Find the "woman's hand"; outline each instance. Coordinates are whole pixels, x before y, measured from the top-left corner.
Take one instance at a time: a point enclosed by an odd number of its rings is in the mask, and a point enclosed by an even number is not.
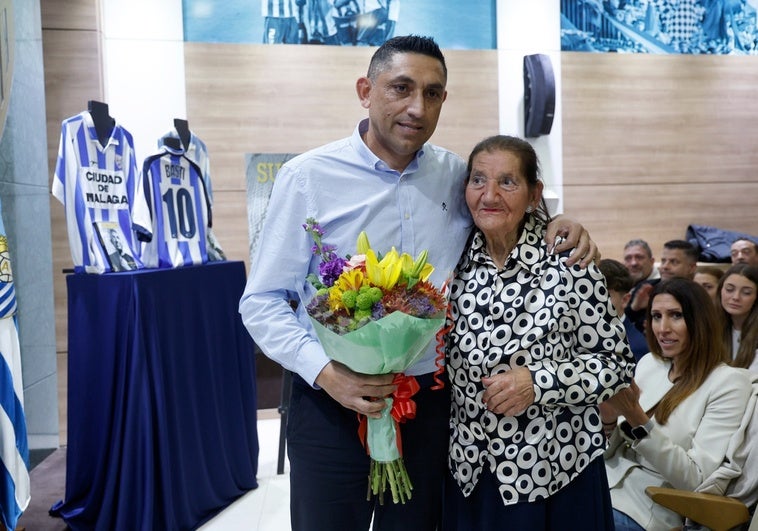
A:
[[[579,223],[563,215],[558,215],[547,226],[545,239],[553,253],[559,253],[573,249],[575,249],[566,261],[566,265],[570,266],[579,262],[581,267],[585,268],[594,260],[598,261],[602,258],[597,245],[590,238],[588,231]],[[562,241],[555,245],[556,237],[562,238]]]
[[[633,380],[630,386],[620,391],[615,395],[606,401],[607,405],[611,407],[620,414],[624,416],[631,426],[637,426],[645,424],[649,419],[646,413],[639,404],[640,390],[635,381]]]
[[[483,402],[489,411],[508,416],[515,416],[524,412],[528,406],[532,405],[535,399],[534,386],[531,373],[526,367],[518,367],[509,371],[489,377],[483,377],[482,382],[485,388],[483,396]]]
[[[602,425],[602,429],[606,437],[608,439],[618,424],[618,412],[607,401],[599,404],[599,407]]]
[[[607,401],[599,404],[599,408],[601,417],[601,420],[604,425],[613,423],[614,424],[617,422],[619,414],[615,408],[610,404]]]

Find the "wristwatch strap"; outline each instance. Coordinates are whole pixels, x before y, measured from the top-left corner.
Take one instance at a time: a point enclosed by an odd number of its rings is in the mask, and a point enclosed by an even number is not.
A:
[[[654,426],[654,421],[651,417],[644,425],[633,427],[626,421],[622,422],[620,426],[621,431],[626,437],[628,439],[632,441],[638,441],[648,436]]]

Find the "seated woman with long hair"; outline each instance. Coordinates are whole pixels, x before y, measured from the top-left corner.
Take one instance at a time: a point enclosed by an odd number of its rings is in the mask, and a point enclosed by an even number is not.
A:
[[[646,486],[658,486],[695,490],[723,461],[730,437],[739,427],[751,390],[750,374],[747,370],[730,367],[728,353],[718,334],[719,322],[717,311],[704,288],[691,280],[677,278],[657,284],[648,303],[646,335],[652,354],[642,358],[637,365],[634,384],[600,405],[603,422],[609,431],[610,438],[605,458],[617,531],[631,530],[666,531],[683,525],[679,515],[653,502],[645,493]]]
[[[758,267],[751,266],[743,263],[738,263],[729,268],[725,273],[718,285],[719,309],[723,319],[723,330],[722,337],[727,350],[731,352],[731,365],[736,367],[747,368],[754,372],[758,372],[758,313]]]

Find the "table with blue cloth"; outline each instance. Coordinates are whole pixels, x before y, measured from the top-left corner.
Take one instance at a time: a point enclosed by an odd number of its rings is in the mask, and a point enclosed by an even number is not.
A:
[[[72,530],[194,530],[247,491],[257,487],[258,450],[254,346],[236,310],[245,284],[245,264],[233,261],[173,269],[132,271],[99,275],[73,274],[68,276],[68,434],[65,499],[51,507],[51,514],[61,516]]]

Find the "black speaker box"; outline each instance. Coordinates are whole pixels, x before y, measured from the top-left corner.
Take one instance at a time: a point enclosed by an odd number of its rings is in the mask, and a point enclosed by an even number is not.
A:
[[[525,137],[536,137],[549,134],[551,130],[555,111],[555,81],[550,56],[543,54],[524,55],[524,101]]]

